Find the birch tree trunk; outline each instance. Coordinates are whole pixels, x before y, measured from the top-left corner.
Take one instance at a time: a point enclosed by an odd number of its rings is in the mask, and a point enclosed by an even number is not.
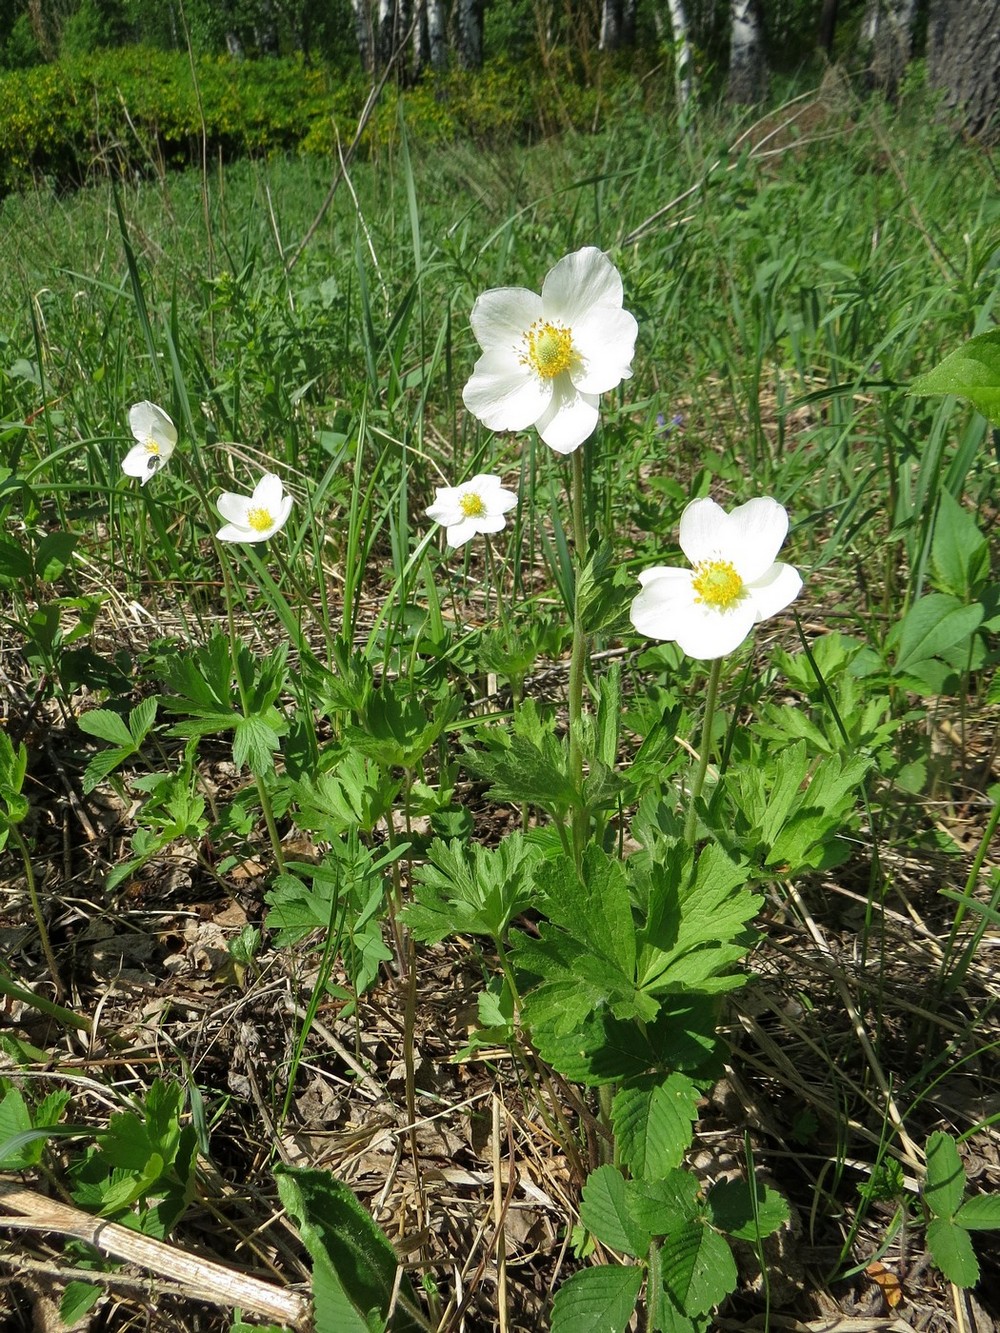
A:
[[[618,0],[603,0],[601,15],[599,46],[600,51],[612,51],[618,49],[621,41],[621,31],[619,7]]]
[[[917,8],[917,0],[869,0],[861,31],[861,44],[868,66],[870,86],[882,90],[889,98],[894,98],[911,54],[913,31]],[[972,10],[979,7],[979,0],[967,0],[967,7]]]
[[[395,34],[396,0],[378,0],[378,15],[375,45],[377,66],[380,70],[385,68],[391,60],[395,46]]]
[[[675,68],[675,83],[679,110],[683,111],[687,109],[694,90],[694,70],[693,53],[690,41],[688,23],[683,0],[667,0],[667,6],[672,32]]]
[[[460,67],[467,70],[478,70],[482,64],[482,0],[457,0],[457,54]]]
[[[728,80],[728,99],[732,104],[755,105],[763,101],[766,94],[767,74],[760,17],[755,0],[732,0],[731,8],[730,60]]]
[[[448,65],[448,48],[446,30],[446,16],[444,0],[426,0],[426,14],[428,43],[431,67],[436,71],[445,71]]]
[[[947,106],[960,112],[965,130],[972,135],[985,135],[992,143],[1000,139],[1000,0],[932,0],[928,24],[927,53],[929,78],[932,86],[944,92]]]
[[[371,73],[374,68],[374,42],[369,9],[367,0],[351,0],[351,5],[354,21],[355,37],[362,69],[367,73]]]

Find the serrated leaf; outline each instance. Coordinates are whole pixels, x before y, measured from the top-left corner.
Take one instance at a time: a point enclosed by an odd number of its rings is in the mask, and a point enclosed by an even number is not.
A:
[[[637,1179],[656,1179],[679,1165],[692,1137],[692,1124],[697,1117],[698,1091],[690,1079],[679,1073],[672,1073],[663,1080],[645,1087],[635,1086],[620,1089],[613,1102],[612,1118],[621,1161]]]
[[[590,1174],[583,1188],[580,1209],[581,1220],[600,1242],[618,1252],[637,1257],[647,1252],[652,1237],[631,1215],[625,1179],[616,1167],[608,1165],[598,1168]]]
[[[552,1308],[551,1333],[624,1333],[631,1318],[643,1279],[643,1270],[637,1267],[621,1267],[604,1265],[581,1270],[562,1283],[556,1294]]]
[[[914,394],[952,394],[966,398],[983,414],[995,422],[1000,422],[1000,330],[994,330],[974,337],[944,358],[936,367],[913,381],[908,392]]]
[[[280,733],[259,715],[235,717],[235,726],[233,742],[233,760],[239,770],[247,766],[254,775],[260,777],[270,773],[274,766],[274,755],[280,748]]]
[[[31,1117],[23,1097],[18,1089],[10,1087],[0,1102],[0,1165],[9,1170],[22,1169],[38,1159],[22,1145],[11,1152],[9,1142],[32,1129]]]
[[[931,552],[931,565],[937,584],[941,591],[952,594],[965,602],[971,601],[983,581],[988,577],[990,564],[989,547],[972,516],[947,489],[943,488],[940,494],[934,528]]]
[[[104,709],[93,709],[81,714],[76,721],[79,729],[89,735],[126,749],[130,752],[134,749],[133,736],[123,718],[115,711]]]
[[[946,1133],[936,1132],[929,1136],[926,1148],[926,1178],[922,1190],[922,1197],[932,1213],[941,1218],[952,1218],[962,1203],[966,1186],[966,1177],[954,1139]]]
[[[118,746],[111,749],[102,751],[91,758],[84,772],[81,785],[84,793],[88,794],[97,788],[105,778],[134,753],[131,746],[127,748]]]
[[[753,1195],[749,1182],[742,1180],[721,1181],[711,1189],[707,1199],[709,1218],[718,1229],[736,1238],[752,1241],[769,1236],[789,1219],[788,1204],[782,1195],[757,1181],[753,1181]]]
[[[664,1239],[661,1251],[661,1262],[664,1286],[687,1315],[703,1314],[722,1301],[737,1286],[738,1276],[732,1253],[726,1241],[709,1227],[695,1220]]]
[[[974,1286],[979,1281],[980,1269],[968,1231],[946,1217],[934,1217],[928,1225],[926,1236],[927,1244],[935,1263],[947,1279],[962,1288]]]
[[[896,647],[894,671],[899,674],[913,669],[916,664],[928,658],[937,657],[965,639],[979,626],[983,617],[983,608],[981,604],[964,605],[956,598],[944,593],[933,593],[919,599],[908,611],[893,636]]]
[[[1000,1195],[979,1195],[965,1200],[954,1216],[956,1224],[968,1230],[987,1230],[1000,1229]]]
[[[695,1219],[701,1210],[699,1181],[692,1173],[682,1168],[676,1168],[657,1180],[638,1180],[629,1182],[628,1193],[631,1212],[637,1221],[654,1236],[665,1236],[676,1232]]]
[[[131,710],[128,719],[128,728],[137,749],[146,737],[154,721],[159,701],[156,696],[152,695],[144,699]]]

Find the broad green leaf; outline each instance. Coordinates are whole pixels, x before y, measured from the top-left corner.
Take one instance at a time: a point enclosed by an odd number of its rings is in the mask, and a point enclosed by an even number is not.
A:
[[[82,779],[82,790],[88,794],[97,788],[105,778],[134,753],[133,746],[128,747],[118,746],[95,754],[88,763]]]
[[[696,1219],[701,1211],[700,1184],[697,1178],[686,1169],[678,1168],[667,1173],[659,1180],[640,1180],[630,1182],[628,1188],[630,1211],[637,1221],[654,1236],[666,1236],[677,1232]]]
[[[581,1221],[601,1243],[616,1251],[637,1257],[646,1254],[652,1237],[635,1219],[631,1213],[626,1182],[618,1168],[608,1165],[597,1168],[590,1174],[583,1188],[580,1209]]]
[[[948,1280],[963,1288],[974,1286],[979,1281],[980,1269],[968,1231],[946,1217],[934,1217],[927,1226],[926,1241],[934,1262]]]
[[[643,1279],[643,1270],[638,1267],[623,1267],[603,1265],[581,1270],[562,1283],[553,1302],[551,1324],[552,1333],[624,1333],[630,1321]]]
[[[721,1181],[711,1189],[707,1199],[708,1214],[714,1226],[730,1235],[740,1239],[752,1241],[769,1236],[788,1220],[789,1214],[787,1202],[781,1194],[755,1180],[752,1194],[749,1182],[742,1180]]]
[[[546,907],[549,918],[564,928],[576,940],[585,945],[595,956],[608,958],[623,975],[631,980],[635,970],[635,933],[625,869],[620,859],[591,844],[585,851],[582,875],[578,875],[572,863],[566,858],[540,865],[536,877],[537,883],[546,896]]]
[[[909,610],[891,637],[896,649],[894,669],[895,673],[903,673],[925,659],[937,656],[964,640],[978,627],[983,617],[982,604],[964,605],[956,598],[944,593],[933,593],[919,599]]]
[[[684,1074],[672,1073],[662,1081],[643,1087],[632,1086],[620,1089],[613,1102],[612,1119],[621,1160],[635,1178],[648,1180],[660,1177],[679,1165],[692,1139],[692,1125],[697,1116],[698,1089]]]
[[[936,585],[942,592],[952,594],[966,603],[971,602],[990,571],[989,547],[972,516],[952,495],[945,487],[940,493],[931,549],[931,564]]]
[[[5,537],[0,537],[0,579],[16,582],[26,582],[32,578],[33,568],[30,554],[17,543]]]
[[[61,1321],[67,1328],[77,1324],[94,1305],[103,1293],[104,1287],[87,1282],[74,1280],[69,1282],[64,1289],[59,1309]]]
[[[914,380],[908,391],[913,394],[951,394],[966,398],[984,415],[1000,424],[1000,330],[993,330],[974,337],[950,354],[932,370]]]
[[[932,1213],[941,1218],[952,1218],[962,1203],[966,1186],[966,1178],[954,1138],[945,1133],[936,1131],[928,1138],[926,1150],[926,1177],[922,1190],[922,1197]]]
[[[8,1145],[10,1140],[32,1130],[31,1117],[23,1097],[18,1089],[10,1087],[0,1102],[0,1166],[8,1170],[22,1169],[37,1160],[36,1156],[23,1146],[11,1151]]]
[[[349,1188],[324,1171],[277,1166],[274,1170],[281,1202],[294,1221],[314,1264],[317,1333],[343,1333],[355,1327],[367,1333],[384,1322],[395,1300],[395,1311],[391,1326],[395,1333],[409,1333],[419,1327],[404,1306],[414,1303],[414,1295],[406,1277],[397,1285],[399,1263],[393,1246]],[[356,1325],[352,1322],[355,1315],[361,1321]]]
[[[34,554],[34,566],[37,577],[47,582],[52,582],[59,578],[72,558],[73,551],[79,539],[77,535],[64,531],[56,531],[48,534],[39,542]]]
[[[968,1230],[987,1230],[1000,1229],[1000,1195],[982,1195],[966,1199],[953,1218],[956,1224]]]
[[[436,943],[450,934],[484,934],[496,939],[505,937],[510,921],[535,901],[534,872],[541,853],[516,832],[505,838],[497,848],[471,847],[456,840],[447,843],[435,839],[428,851],[428,862],[416,868],[413,889],[414,901],[403,909],[402,919],[418,939],[427,943]]]
[[[738,1277],[735,1262],[728,1243],[715,1231],[698,1221],[693,1221],[665,1238],[661,1250],[663,1284],[683,1311],[689,1315],[703,1314],[719,1303],[736,1288]]]
[[[233,744],[233,760],[239,770],[247,766],[255,776],[262,777],[271,772],[274,766],[274,754],[280,750],[280,738],[284,727],[272,725],[262,717],[254,715],[236,717]]]
[[[128,725],[131,736],[137,748],[143,743],[154,721],[159,701],[156,696],[152,695],[143,700],[130,711]]]

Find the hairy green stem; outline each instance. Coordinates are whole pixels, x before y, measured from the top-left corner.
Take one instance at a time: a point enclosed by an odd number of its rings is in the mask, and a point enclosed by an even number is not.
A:
[[[9,978],[0,973],[0,994],[25,1004],[45,1015],[52,1018],[68,1027],[89,1033],[93,1032],[93,1022],[89,1017],[78,1014],[35,993],[20,986]]]
[[[583,583],[582,574],[587,559],[587,539],[583,502],[584,480],[582,448],[572,454],[571,498],[575,553],[575,566],[572,641],[568,696],[569,765],[571,780],[580,797],[572,815],[573,848],[576,865],[580,868],[589,830],[589,818],[582,801],[583,777],[583,758],[581,728],[587,645],[583,621],[581,592]]]
[[[708,767],[712,742],[712,733],[723,660],[718,658],[713,661],[708,678],[700,755],[688,798],[689,802],[684,827],[684,840],[689,847],[694,845],[697,826],[696,801],[700,798],[703,789]]]

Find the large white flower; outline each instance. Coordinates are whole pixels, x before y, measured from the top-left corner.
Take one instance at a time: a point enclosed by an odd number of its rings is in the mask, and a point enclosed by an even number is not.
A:
[[[276,474],[266,473],[261,478],[250,497],[230,492],[222,493],[216,503],[219,513],[226,522],[216,535],[223,542],[244,542],[253,543],[265,541],[284,526],[292,506],[292,495],[284,493],[282,482]]]
[[[593,432],[598,422],[598,397],[632,375],[631,365],[638,328],[635,318],[622,308],[624,287],[617,269],[598,248],[586,247],[562,258],[546,275],[540,296],[524,288],[496,288],[479,295],[472,312],[470,324],[483,351],[463,392],[464,405],[491,430],[522,430],[534,424],[544,442],[557,452],[565,455],[577,449]]]
[[[437,487],[435,501],[425,512],[433,521],[446,525],[448,545],[457,548],[476,535],[499,532],[505,525],[505,514],[517,505],[517,495],[501,486],[501,478],[490,474],[480,474],[455,487]]]
[[[167,463],[177,443],[177,431],[171,418],[157,405],[149,401],[143,401],[132,406],[129,413],[130,428],[137,442],[126,455],[121,464],[122,470],[128,476],[139,477],[142,485]]]
[[[794,567],[774,560],[788,531],[788,517],[784,508],[771,497],[753,499],[728,514],[710,498],[690,502],[681,517],[679,543],[694,569],[655,566],[638,575],[643,589],[633,601],[630,614],[633,625],[641,633],[655,639],[676,642],[687,655],[701,659],[716,659],[737,649],[755,624],[775,615],[791,603],[802,589],[802,578]]]

